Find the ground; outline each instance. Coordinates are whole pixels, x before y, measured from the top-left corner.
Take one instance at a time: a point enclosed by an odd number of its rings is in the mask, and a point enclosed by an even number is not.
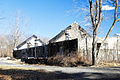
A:
[[[112,79],[110,80],[116,79],[116,80],[120,79],[120,67],[98,67],[94,66],[88,67],[62,67],[54,66],[38,65],[32,65],[21,63],[21,62],[17,60],[18,61],[14,60],[0,60],[0,80],[89,80],[87,79],[92,80],[96,80],[94,79],[100,80],[105,79],[109,80]]]

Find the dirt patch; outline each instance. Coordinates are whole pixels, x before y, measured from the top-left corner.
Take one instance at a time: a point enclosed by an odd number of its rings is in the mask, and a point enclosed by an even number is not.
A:
[[[6,70],[0,69],[0,80],[53,80],[54,76],[54,74],[50,74],[50,72],[43,70],[27,70],[13,69],[8,69]]]

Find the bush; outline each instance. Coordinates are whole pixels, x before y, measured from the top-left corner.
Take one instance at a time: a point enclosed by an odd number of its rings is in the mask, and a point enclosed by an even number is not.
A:
[[[81,65],[86,65],[87,61],[82,57],[80,53],[77,53],[73,52],[75,53],[70,53],[67,55],[61,55],[57,54],[56,56],[48,58],[48,62],[46,62],[50,65],[54,65],[63,66],[72,66],[70,67]]]

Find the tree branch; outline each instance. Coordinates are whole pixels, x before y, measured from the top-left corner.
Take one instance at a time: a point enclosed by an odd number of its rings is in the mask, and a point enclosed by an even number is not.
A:
[[[113,23],[108,32],[104,40],[103,39],[103,44],[104,42],[107,38],[115,25],[116,22],[120,20],[118,19],[117,21],[117,14],[118,4],[118,0],[116,0],[116,4],[114,14],[114,19]]]
[[[99,17],[96,29],[95,31],[97,31],[99,29],[100,25],[101,22],[103,18],[102,15],[102,0],[100,0],[99,3]]]
[[[96,8],[95,20],[95,28],[98,20],[98,9],[99,11],[98,6],[98,0],[95,0]]]
[[[116,21],[117,23],[120,19],[117,19]]]
[[[119,4],[118,7],[120,6]]]
[[[115,8],[114,15],[114,19],[113,23],[108,32],[105,38],[102,42],[97,52],[97,56],[100,50],[101,45],[104,44],[104,43],[110,34],[115,25],[116,22],[120,20],[120,19],[117,19],[117,10],[119,6],[118,5],[118,0],[116,0],[115,3]]]
[[[93,9],[92,0],[89,0],[90,8],[90,14],[92,22],[93,28],[94,30],[95,23],[94,22]]]

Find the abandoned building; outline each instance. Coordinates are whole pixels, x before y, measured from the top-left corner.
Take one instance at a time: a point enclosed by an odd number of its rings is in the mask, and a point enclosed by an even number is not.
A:
[[[87,55],[88,54],[88,50],[90,50],[92,45],[91,42],[92,44],[92,38],[89,33],[85,32],[87,31],[85,30],[79,25],[77,24],[79,23],[74,22],[74,23],[70,25],[64,30],[63,30],[57,35],[50,40],[49,39],[49,44],[53,43],[58,42],[69,40],[76,40],[76,42],[77,48],[76,46],[77,50],[76,48],[77,52],[79,52],[84,53],[81,55]],[[62,48],[62,46],[58,49],[60,49],[59,51],[60,53],[64,50],[61,50],[65,48]],[[74,45],[69,45],[72,47],[74,47],[75,43]]]
[[[75,52],[82,54],[80,55],[86,58],[90,61],[91,60],[92,46],[92,38],[88,32],[81,27],[78,23],[74,22],[74,23],[70,25],[66,28],[63,30],[58,34],[47,42],[47,44],[46,44],[34,35],[29,38],[15,48],[13,52],[13,56],[16,58],[39,58],[55,56],[57,54],[61,55],[66,54],[64,55]],[[117,37],[108,37],[108,38],[102,46],[101,45],[100,51],[98,55],[98,59],[101,61],[111,61],[116,60],[120,61],[119,56],[120,58],[120,48],[119,41],[120,43],[120,39],[117,35]],[[95,47],[99,47],[104,38],[98,37],[97,42],[97,46]]]
[[[57,54],[67,54],[73,52],[80,52],[84,54],[88,54],[88,49],[90,49],[91,45],[91,36],[81,27],[75,22],[74,23],[70,25],[64,30],[63,30],[57,35],[50,40],[49,41],[47,45],[44,44],[46,43],[44,43],[34,35],[29,38],[15,48],[13,52],[14,56],[15,57],[19,58],[24,57],[41,57],[46,56],[48,57],[53,56]],[[18,55],[19,53],[19,57]]]
[[[33,47],[39,46],[43,46],[45,43],[39,39],[36,35],[33,35],[27,39],[16,47],[14,50],[19,50]]]
[[[41,57],[45,56],[44,53],[45,51],[44,50],[45,48],[44,47],[45,43],[38,38],[38,37],[34,35],[30,37],[16,47],[13,51],[13,56],[16,58],[26,58],[30,57],[29,58],[36,57],[40,57],[43,56]]]
[[[98,56],[99,60],[104,61],[120,61],[120,57],[119,59],[120,55],[120,43],[119,45],[120,41],[120,37],[118,36],[114,36],[112,37],[108,37],[102,46],[101,46],[99,54],[98,53],[99,58]],[[105,39],[101,37],[98,37],[97,46],[97,48],[100,44],[101,45],[102,41]]]

